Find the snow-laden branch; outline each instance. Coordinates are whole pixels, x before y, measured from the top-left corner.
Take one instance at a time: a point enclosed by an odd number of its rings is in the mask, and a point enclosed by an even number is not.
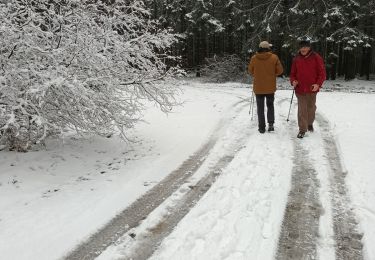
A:
[[[17,0],[6,4],[0,4],[0,62],[2,69],[0,73],[0,138],[8,142],[9,146],[21,150],[27,150],[31,143],[41,142],[49,135],[70,128],[82,133],[87,132],[105,135],[118,131],[125,139],[127,129],[131,128],[142,117],[143,100],[147,99],[157,103],[163,111],[168,111],[177,103],[175,97],[177,89],[158,83],[179,73],[173,64],[177,64],[176,58],[168,54],[169,49],[177,40],[177,36],[166,30],[159,30],[157,22],[149,19],[149,12],[139,0],[126,4],[122,1],[116,1],[110,5],[99,4],[89,0],[85,1],[65,0],[63,4],[56,0],[45,2],[34,0]]]

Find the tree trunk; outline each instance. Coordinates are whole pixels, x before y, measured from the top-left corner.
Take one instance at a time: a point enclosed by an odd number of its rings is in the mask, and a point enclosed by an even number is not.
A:
[[[338,66],[339,66],[338,71],[338,76],[340,76],[344,75],[344,63],[345,55],[343,50],[343,46],[342,43],[339,43],[339,52],[338,50],[339,55]]]
[[[355,78],[355,70],[356,72],[355,63],[355,56],[353,51],[346,50],[344,51],[345,61],[345,66],[344,64],[345,70],[345,80],[351,80]]]

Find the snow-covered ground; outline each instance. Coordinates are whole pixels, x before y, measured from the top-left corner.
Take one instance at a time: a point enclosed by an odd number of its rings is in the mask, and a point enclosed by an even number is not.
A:
[[[375,242],[375,148],[375,143],[373,138],[375,127],[374,115],[375,107],[375,94],[358,94],[336,93],[321,93],[319,96],[319,111],[326,116],[331,123],[331,131],[333,132],[341,151],[343,168],[348,172],[346,182],[348,188],[351,196],[354,209],[359,221],[359,225],[364,235],[363,241],[365,246],[365,259],[375,259],[375,248],[372,246]]]
[[[97,137],[85,138],[67,137],[63,140],[49,142],[45,151],[22,153],[0,151],[0,242],[0,254],[7,259],[57,259],[70,250],[80,241],[85,238],[144,193],[173,170],[200,147],[223,117],[230,116],[233,111],[227,111],[232,104],[238,102],[239,97],[220,91],[211,91],[207,92],[194,88],[187,88],[183,98],[184,106],[176,108],[171,114],[166,115],[153,106],[148,109],[145,116],[146,123],[138,125],[130,137],[134,139],[136,143],[126,144],[116,138],[107,139]],[[246,98],[245,94],[239,98]]]
[[[227,165],[218,179],[192,210],[185,216],[151,258],[158,259],[273,259],[276,253],[279,235],[289,191],[294,160],[293,145],[297,129],[295,121],[286,123],[291,90],[279,90],[276,95],[276,133],[257,134],[256,118],[251,122],[249,114],[250,89],[240,83],[212,84],[188,81],[180,83],[185,92],[181,98],[187,102],[167,116],[153,107],[148,108],[145,118],[148,123],[139,124],[130,135],[137,142],[125,144],[115,137],[111,138],[65,136],[64,140],[49,140],[46,150],[24,154],[0,151],[0,256],[5,259],[57,259],[62,257],[175,169],[215,134],[220,134],[214,148],[190,182],[208,173],[208,166],[227,152],[229,144],[237,137],[243,143],[233,160]],[[327,87],[336,91],[320,93],[318,97],[318,112],[330,121],[330,132],[339,146],[341,159],[348,174],[346,180],[353,206],[363,235],[365,259],[375,259],[375,249],[371,246],[375,241],[375,191],[374,162],[375,146],[371,136],[375,125],[372,114],[375,109],[375,94],[365,94],[375,90],[374,82],[357,81],[351,82],[327,82]],[[320,193],[323,208],[330,207],[328,176],[325,167],[328,163],[322,154],[322,128],[317,125],[315,132],[301,142],[308,149],[317,153],[312,155],[321,182]],[[333,251],[330,213],[328,209],[321,217],[319,255],[326,260],[334,255]],[[124,244],[128,240],[122,239],[117,245],[110,247],[98,259],[116,259],[126,256],[130,247]],[[168,198],[135,232],[146,232],[147,225],[158,220],[178,196]],[[214,132],[220,124],[228,125],[220,132]],[[293,105],[291,117],[295,118],[297,109]],[[241,104],[240,109],[234,109],[235,104]]]

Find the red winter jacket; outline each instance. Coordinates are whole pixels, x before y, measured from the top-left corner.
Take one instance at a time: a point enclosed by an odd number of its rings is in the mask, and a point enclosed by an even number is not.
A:
[[[290,76],[290,80],[291,84],[294,80],[298,81],[298,85],[295,89],[296,93],[300,94],[307,93],[313,93],[312,88],[312,84],[318,84],[320,88],[315,92],[318,92],[326,78],[326,74],[325,67],[322,57],[318,53],[314,52],[311,52],[305,56],[298,54],[293,60]]]

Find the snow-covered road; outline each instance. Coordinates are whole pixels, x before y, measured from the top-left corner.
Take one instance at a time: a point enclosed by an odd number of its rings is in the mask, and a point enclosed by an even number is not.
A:
[[[230,106],[215,128],[210,137],[202,146],[176,169],[141,197],[119,214],[109,223],[73,252],[67,256],[67,259],[91,259],[97,256],[106,248],[117,241],[121,236],[129,237],[133,240],[137,235],[137,240],[142,237],[141,241],[136,246],[142,250],[132,250],[137,256],[127,257],[130,259],[147,259],[153,252],[153,250],[184,216],[189,210],[209,188],[222,169],[234,158],[235,154],[240,148],[249,131],[246,127],[241,127],[242,133],[238,132],[236,135],[228,136],[227,132],[229,127],[238,127],[240,122],[232,123],[236,118],[238,122],[237,115],[248,105],[245,99],[242,99]],[[157,227],[163,225],[163,229],[156,232],[151,232],[152,236],[145,235],[141,236],[138,231],[133,230],[139,226],[138,224],[158,208],[165,208],[160,204],[168,204],[168,212],[158,217],[159,220],[153,223],[154,227],[146,227],[150,230],[161,229]],[[199,169],[206,167],[204,175],[197,179],[195,174]],[[213,150],[214,147],[218,145],[218,140],[222,140],[220,144],[227,147],[221,150]],[[170,203],[167,199],[168,198],[174,202]],[[233,133],[233,129],[228,132]]]
[[[205,84],[198,82],[186,82],[181,85],[185,90],[184,97],[188,102],[167,118],[151,108],[145,118],[151,123],[135,129],[135,136],[140,136],[144,141],[133,144],[132,149],[117,146],[117,140],[90,140],[93,145],[79,139],[80,149],[74,148],[75,142],[69,142],[62,147],[52,147],[50,151],[29,153],[25,156],[1,151],[0,163],[0,196],[8,199],[0,201],[0,240],[0,254],[7,259],[57,259],[64,256],[68,259],[124,259],[248,259],[375,259],[375,252],[371,245],[375,240],[375,179],[373,175],[375,146],[371,141],[370,128],[374,129],[375,123],[369,119],[375,108],[375,94],[320,93],[318,97],[318,115],[315,131],[302,140],[296,139],[295,105],[292,109],[291,121],[286,123],[291,91],[278,91],[276,95],[276,132],[262,135],[257,132],[256,118],[251,122],[248,112],[250,90],[239,83]],[[356,104],[356,111],[350,110],[350,104]],[[360,150],[362,156],[353,156]]]

